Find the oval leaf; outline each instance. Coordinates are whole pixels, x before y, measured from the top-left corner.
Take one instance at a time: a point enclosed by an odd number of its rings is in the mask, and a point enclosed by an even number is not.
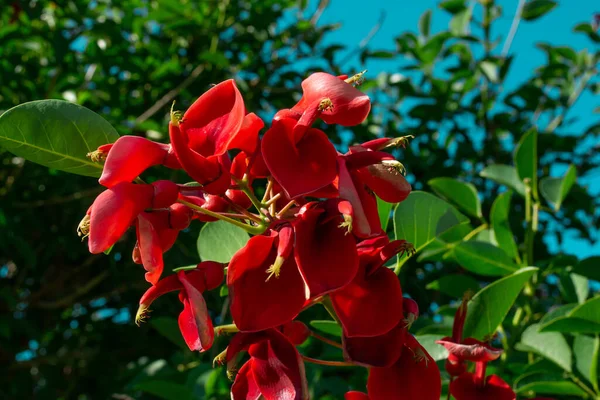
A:
[[[523,183],[519,178],[517,171],[514,167],[501,164],[493,164],[485,168],[480,172],[480,176],[489,179],[513,189],[523,197],[525,193],[525,187]]]
[[[517,393],[535,392],[537,394],[560,395],[569,395],[582,397],[586,397],[587,393],[573,382],[567,381],[543,381],[539,382],[535,382],[529,383],[518,388]]]
[[[202,261],[214,261],[224,263],[228,263],[236,252],[243,247],[249,239],[248,233],[241,228],[223,221],[205,223],[200,232],[197,243],[198,252]]]
[[[379,217],[381,223],[382,229],[385,232],[387,229],[390,219],[391,210],[393,205],[392,203],[388,203],[382,200],[378,197],[376,197],[377,201],[377,206]]]
[[[540,194],[550,203],[551,203],[557,212],[560,208],[563,201],[569,192],[576,179],[576,169],[574,165],[571,164],[564,176],[560,178],[553,178],[549,177],[543,178],[540,182]]]
[[[530,21],[536,20],[544,15],[549,12],[557,6],[557,2],[550,0],[531,0],[526,3],[523,8],[521,16],[523,20]]]
[[[27,160],[55,169],[75,174],[94,177],[99,177],[102,171],[102,164],[92,162],[85,156],[104,144],[112,143],[120,137],[115,129],[101,116],[84,107],[66,101],[56,100],[42,100],[22,104],[7,111],[0,116],[0,145],[12,153]]]
[[[537,152],[537,131],[533,128],[522,136],[518,144],[514,154],[514,163],[516,167],[519,178],[522,181],[529,179],[533,197],[536,199],[538,198],[537,187],[537,167],[538,163]]]
[[[336,321],[321,320],[310,321],[310,325],[314,328],[324,333],[329,334],[333,336],[340,337],[342,336],[342,330],[340,326]]]
[[[442,177],[433,179],[428,182],[432,189],[439,195],[468,214],[475,217],[482,217],[481,205],[476,188],[472,184],[459,181],[455,179]]]
[[[571,350],[566,340],[560,333],[552,332],[538,332],[539,324],[532,324],[523,333],[521,337],[521,349],[534,352],[543,357],[555,363],[566,371],[571,372],[572,355]]]
[[[437,290],[452,297],[460,298],[468,291],[475,293],[479,290],[479,284],[477,280],[468,275],[451,274],[443,276],[439,279],[429,283],[426,288],[430,290]]]
[[[491,276],[503,276],[514,272],[519,268],[505,252],[489,243],[476,241],[468,241],[457,244],[452,250],[452,254],[457,263],[467,270],[480,275]]]
[[[490,214],[490,221],[498,246],[508,255],[513,259],[518,259],[518,249],[511,229],[509,223],[509,216],[512,192],[508,191],[499,195],[495,200],[492,206]]]
[[[597,392],[599,391],[598,382],[598,360],[600,348],[600,341],[597,335],[593,337],[582,335],[576,335],[574,341],[573,346],[573,350],[575,358],[575,364],[576,368],[592,385]]]
[[[534,267],[527,267],[521,269],[513,274],[498,280],[492,283],[481,290],[469,301],[467,316],[465,322],[463,334],[464,337],[472,337],[481,340],[495,332],[497,328],[503,321],[525,284],[538,269]]]

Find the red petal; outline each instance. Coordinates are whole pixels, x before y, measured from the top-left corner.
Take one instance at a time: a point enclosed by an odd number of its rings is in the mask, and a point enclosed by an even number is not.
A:
[[[367,385],[370,400],[410,399],[429,400],[439,400],[441,393],[441,377],[437,366],[435,362],[411,334],[406,336],[406,347],[398,361],[390,368],[371,368]]]
[[[131,182],[149,167],[156,165],[162,164],[167,156],[169,149],[169,145],[159,143],[151,141],[145,138],[134,136],[122,136],[111,147],[105,162],[102,174],[99,180],[100,184],[109,188],[121,182]]]
[[[163,257],[163,250],[161,244],[160,238],[153,225],[151,217],[146,213],[141,213],[137,219],[136,230],[140,257],[143,265],[146,271],[145,279],[154,285],[158,282],[164,268]]]
[[[97,197],[91,207],[90,218],[90,230],[88,246],[91,253],[96,254],[103,252],[109,248],[121,237],[137,216],[141,212],[146,208],[150,208],[153,195],[153,187],[150,185],[138,185],[127,182],[122,182],[103,192]]]
[[[383,335],[371,337],[343,337],[344,354],[344,358],[351,361],[362,365],[374,367],[388,367],[394,364],[399,358],[403,351],[406,334],[406,329],[403,329],[402,322],[393,329]]]
[[[478,362],[487,362],[495,360],[500,357],[504,350],[493,348],[483,342],[478,341],[474,339],[467,339],[461,344],[453,342],[451,338],[445,338],[435,342],[445,347],[449,353],[455,356],[459,360]]]
[[[240,130],[244,121],[245,111],[242,97],[233,80],[229,79],[213,87],[197,99],[185,113],[181,122],[181,130],[186,132],[190,141],[190,147],[200,154],[207,156],[224,154],[233,142],[244,143],[244,138],[237,138],[238,133],[248,134],[250,128],[256,128],[256,120],[251,117],[248,129]],[[258,129],[251,134],[258,136]]]
[[[257,385],[252,372],[252,360],[248,360],[240,369],[237,374],[234,382],[231,388],[231,400],[258,400],[261,396],[260,390]]]
[[[336,177],[336,151],[324,132],[317,129],[309,129],[299,142],[295,143],[293,136],[293,131],[296,121],[289,119],[285,119],[275,123],[266,133],[262,140],[262,153],[265,162],[274,177],[282,187],[289,198],[295,198],[307,193],[313,192],[333,182]]]
[[[154,188],[154,196],[152,206],[152,208],[166,208],[170,206],[177,201],[179,190],[178,185],[171,181],[167,180],[160,180],[152,183],[152,185]]]
[[[277,237],[255,236],[250,239],[247,244],[234,255],[229,265],[227,281],[231,298],[231,314],[238,328],[243,331],[258,331],[281,325],[293,319],[300,311],[306,299],[305,284],[292,257],[288,258],[282,265],[279,277],[272,276],[267,282],[268,275],[267,270],[275,261],[277,250]]]
[[[154,300],[163,295],[172,291],[180,290],[184,287],[177,277],[177,275],[170,275],[158,281],[156,285],[152,286],[144,293],[139,302],[140,306],[147,309],[151,305]]]
[[[252,360],[252,370],[256,383],[266,400],[303,400],[308,399],[308,390],[303,363],[295,347],[280,333],[276,331],[271,331],[269,340],[260,342],[249,347],[249,354]]]
[[[384,201],[390,203],[398,203],[406,199],[411,190],[411,186],[401,173],[382,164],[377,164],[363,168],[358,171],[360,177],[364,184],[372,190],[379,197]]]
[[[345,395],[345,400],[369,400],[369,396],[367,394],[360,392],[354,391],[350,391],[352,392],[347,392]]]
[[[203,279],[204,283],[204,288],[200,291],[207,290],[213,290],[220,286],[223,281],[224,277],[224,264],[212,261],[205,261],[197,264],[197,270],[193,270],[189,273],[197,271],[200,272],[204,275]]]
[[[244,117],[242,126],[237,134],[232,138],[227,147],[229,149],[239,149],[250,154],[254,153],[257,148],[259,131],[264,127],[264,123],[261,118],[253,113],[249,113]]]
[[[201,293],[187,278],[183,270],[176,274],[184,287],[185,295],[183,299],[184,309],[180,314],[178,320],[179,326],[183,337],[190,350],[203,352],[209,349],[212,345],[214,338],[214,330],[205,301]]]
[[[484,387],[480,388],[476,386],[474,374],[467,372],[465,372],[450,383],[450,392],[456,400],[479,400],[483,399],[490,400],[515,400],[516,396],[508,384],[496,375],[491,375],[486,378],[486,383]]]
[[[290,321],[282,326],[282,333],[295,345],[299,345],[305,342],[309,336],[310,336],[311,332],[308,328],[303,322],[299,321]]]
[[[400,323],[403,315],[402,311],[403,303],[402,290],[398,279],[394,272],[387,268],[380,268],[366,277],[365,268],[361,267],[355,279],[348,285],[330,295],[334,308],[342,324],[346,336],[351,337],[357,336],[362,337],[378,336],[388,332]]]
[[[302,214],[294,225],[296,237],[295,246],[295,259],[309,288],[311,297],[315,297],[337,289],[349,283],[354,277],[358,269],[358,259],[354,237],[348,234],[347,228],[339,226],[344,220],[339,212],[327,213],[321,208],[312,208]]]

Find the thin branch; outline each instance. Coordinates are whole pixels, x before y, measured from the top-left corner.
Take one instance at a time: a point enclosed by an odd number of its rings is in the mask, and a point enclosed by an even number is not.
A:
[[[386,18],[386,14],[385,10],[381,10],[380,16],[376,24],[372,28],[368,34],[359,42],[357,48],[347,54],[339,63],[340,67],[353,58],[355,54],[363,50],[367,46],[370,41],[377,33],[381,28]]]
[[[525,0],[519,0],[519,2],[508,34],[503,46],[502,53],[502,57],[506,57],[508,53],[519,26],[524,5],[525,5]]]

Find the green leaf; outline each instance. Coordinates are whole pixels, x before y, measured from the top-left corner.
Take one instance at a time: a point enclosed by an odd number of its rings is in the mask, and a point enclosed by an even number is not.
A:
[[[512,191],[508,191],[501,194],[495,199],[490,212],[490,221],[498,246],[508,255],[513,259],[518,259],[518,249],[511,229],[509,223],[509,219]]]
[[[480,176],[489,179],[513,189],[523,197],[525,193],[525,187],[523,183],[519,178],[517,171],[514,167],[500,164],[493,164],[485,168],[480,172]]]
[[[462,36],[466,34],[471,18],[472,11],[471,8],[467,8],[457,13],[455,13],[449,24],[449,29],[452,34],[456,36]]]
[[[586,392],[574,383],[569,381],[541,381],[539,382],[535,382],[529,383],[520,387],[516,390],[516,394],[531,392],[538,394],[559,395],[567,395],[584,397],[588,396]]]
[[[151,380],[153,381],[148,381],[142,382],[134,386],[135,389],[144,392],[149,393],[161,399],[170,400],[193,400],[194,398],[192,391],[184,385],[167,381]]]
[[[569,317],[579,318],[582,319],[599,324],[600,324],[600,295],[593,298],[580,305],[571,311]]]
[[[428,354],[436,361],[445,360],[448,356],[448,351],[442,346],[434,342],[437,340],[441,340],[444,336],[441,335],[425,334],[423,335],[417,335],[416,338],[420,344],[424,347]]]
[[[503,276],[514,272],[519,268],[504,251],[497,247],[489,243],[475,241],[459,242],[452,250],[452,254],[457,263],[466,269],[476,274],[488,276]]]
[[[117,140],[119,136],[115,129],[101,116],[84,107],[64,101],[56,100],[43,100],[25,103],[10,109],[0,116],[0,145],[12,153],[27,160],[55,169],[75,174],[94,177],[99,177],[102,171],[102,165],[91,161],[86,157],[87,153],[94,151],[101,145],[111,143]]]
[[[571,373],[572,355],[571,350],[566,340],[560,333],[554,332],[538,332],[539,328],[539,324],[532,324],[523,333],[521,337],[521,343],[528,351],[532,351],[545,358],[553,362],[565,370]]]
[[[537,168],[538,164],[537,151],[537,131],[533,128],[522,136],[518,144],[514,154],[514,161],[518,174],[520,180],[529,179],[533,197],[536,199],[538,198],[537,187]]]
[[[324,333],[332,335],[338,337],[342,337],[342,329],[339,324],[335,321],[323,320],[315,320],[310,322],[310,325],[314,328]]]
[[[443,256],[452,248],[452,244],[460,241],[473,230],[473,228],[470,223],[461,223],[450,228],[436,238],[426,246],[423,249],[417,260],[419,262],[425,260],[440,261],[444,260]]]
[[[461,298],[467,292],[476,293],[479,289],[479,284],[477,280],[468,275],[450,274],[452,275],[445,275],[429,284],[425,287],[430,290],[437,290],[452,297]]]
[[[544,332],[588,333],[600,333],[600,296],[597,296],[573,308],[567,313],[562,316],[558,314],[551,320],[547,322],[547,319],[542,319],[540,326],[540,330]],[[560,310],[566,310],[565,306]]]
[[[576,180],[576,170],[575,166],[571,164],[565,174],[562,178],[555,178],[547,177],[540,180],[540,193],[548,202],[552,204],[555,210],[559,210],[563,201],[569,192]]]
[[[591,337],[584,335],[576,335],[573,344],[573,351],[575,359],[575,367],[592,385],[598,393],[598,360],[600,348],[600,341],[598,336]]]
[[[469,222],[468,218],[461,214],[451,205],[431,194],[419,191],[413,191],[405,200],[397,205],[394,212],[394,225],[395,237],[398,239],[403,239],[413,244],[417,252],[421,250],[437,237],[449,229],[456,225]],[[411,256],[404,256],[397,261],[400,267]]]
[[[387,231],[387,229],[390,219],[390,215],[393,204],[385,202],[378,197],[376,197],[377,201],[377,206],[379,217],[383,232]]]
[[[421,16],[419,20],[419,30],[424,37],[428,37],[430,32],[431,16],[431,10],[426,10]]]
[[[577,304],[568,304],[566,305],[560,306],[552,309],[544,315],[540,321],[540,325],[542,326],[550,322],[555,319],[566,316],[575,308],[579,305]]]
[[[200,258],[204,261],[214,261],[224,263],[229,262],[235,253],[243,247],[249,239],[248,233],[243,229],[237,226],[228,223],[224,221],[208,222],[203,226],[200,232],[197,243],[197,247]]]
[[[464,337],[472,337],[481,340],[495,332],[497,328],[503,321],[525,284],[533,275],[538,269],[534,267],[526,267],[517,271],[511,275],[498,280],[492,283],[481,290],[469,301],[467,316],[465,322],[463,334]]]
[[[586,277],[593,280],[600,281],[600,256],[595,256],[584,259],[573,269],[575,273]]]
[[[577,274],[570,273],[561,274],[559,281],[559,285],[561,293],[566,300],[570,302],[577,302],[581,304],[585,302],[589,294],[589,282],[587,278]]]
[[[155,329],[163,336],[178,346],[185,351],[189,351],[188,347],[184,340],[180,331],[178,323],[176,319],[168,317],[159,317],[155,318],[150,318],[150,325]]]
[[[524,5],[522,13],[521,18],[526,21],[532,21],[537,19],[549,12],[557,6],[556,2],[552,0],[530,0]]]
[[[452,14],[455,14],[466,9],[465,0],[445,0],[440,3],[439,2],[439,7],[447,11]]]
[[[428,183],[436,194],[442,197],[469,215],[480,218],[482,217],[481,206],[477,191],[474,185],[451,178],[442,177],[429,180]]]
[[[592,26],[590,23],[581,23],[577,25],[573,28],[574,33],[575,32],[579,32],[587,34],[590,40],[591,40],[596,43],[600,43],[600,36]]]
[[[488,61],[482,61],[479,65],[480,69],[490,82],[495,83],[497,83],[499,80],[498,72],[498,68],[496,64],[492,62]]]

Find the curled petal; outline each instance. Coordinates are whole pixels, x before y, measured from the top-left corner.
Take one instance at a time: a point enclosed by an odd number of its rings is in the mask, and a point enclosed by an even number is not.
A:
[[[152,207],[155,208],[166,208],[172,205],[177,199],[179,191],[178,185],[171,181],[167,180],[160,180],[152,183],[152,185],[154,188],[154,195]]]
[[[178,271],[177,276],[183,286],[184,290],[183,302],[184,308],[180,314],[178,320],[179,326],[184,339],[191,351],[198,351],[202,352],[208,350],[212,345],[214,338],[214,330],[205,301],[200,290],[188,280],[184,271]]]
[[[95,200],[90,209],[90,226],[88,247],[90,252],[94,254],[100,253],[108,249],[120,238],[135,219],[144,209],[151,207],[152,199],[154,191],[152,185],[138,185],[127,182],[121,182],[100,194]]]
[[[459,360],[477,362],[487,362],[495,360],[499,358],[503,352],[503,350],[493,348],[483,342],[470,338],[466,340],[461,344],[453,342],[452,338],[447,337],[441,340],[437,340],[436,343],[445,347],[448,351],[451,354]]]
[[[456,400],[478,400],[482,399],[493,400],[516,400],[516,395],[509,385],[497,375],[491,375],[486,378],[486,384],[482,387],[478,387],[475,382],[475,375],[466,371],[450,383],[450,392]]]
[[[219,287],[223,281],[224,277],[224,264],[212,261],[205,261],[198,264],[197,269],[201,271],[204,276],[204,284],[205,290],[213,290]]]
[[[258,143],[258,136],[259,132],[264,126],[262,119],[253,113],[249,113],[244,117],[242,125],[237,133],[229,142],[226,149],[239,149],[250,154],[254,153],[256,151]]]
[[[149,288],[142,296],[139,302],[139,307],[136,316],[136,325],[143,321],[152,302],[161,296],[167,293],[183,289],[183,285],[179,280],[176,275],[170,275],[160,280],[154,285]]]
[[[369,337],[349,337],[343,336],[344,359],[369,367],[390,367],[398,360],[402,353],[406,336],[406,329],[399,323],[395,328],[384,334],[379,336]]]
[[[375,164],[361,169],[357,172],[366,186],[374,192],[379,197],[384,201],[390,203],[399,203],[407,198],[411,190],[411,186],[400,172],[393,168],[380,164]]]
[[[255,381],[252,371],[252,360],[248,360],[240,369],[237,374],[231,389],[231,400],[259,400],[261,396],[260,390]]]
[[[146,270],[145,279],[149,282],[154,285],[158,282],[162,273],[164,267],[163,258],[163,250],[159,236],[152,222],[152,216],[147,213],[142,213],[137,217],[136,230],[138,243],[139,253],[143,265]]]
[[[295,345],[299,345],[303,343],[307,340],[311,333],[307,326],[301,321],[290,321],[282,326],[282,333]]]

